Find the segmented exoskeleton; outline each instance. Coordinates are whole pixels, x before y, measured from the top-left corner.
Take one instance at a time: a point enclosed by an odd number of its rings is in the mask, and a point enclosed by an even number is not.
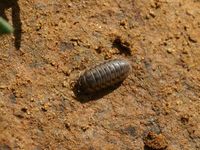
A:
[[[106,61],[95,66],[85,71],[79,78],[76,84],[76,86],[78,93],[90,93],[95,92],[99,90],[104,89],[111,86],[123,81],[129,74],[130,70],[131,70],[131,66],[129,62],[123,59],[116,59],[112,60]]]

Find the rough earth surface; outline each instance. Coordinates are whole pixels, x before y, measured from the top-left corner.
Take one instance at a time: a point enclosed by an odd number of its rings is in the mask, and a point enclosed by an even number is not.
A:
[[[0,15],[9,21],[15,28],[14,35],[0,36],[0,146],[0,150],[21,149],[41,150],[46,149],[79,149],[98,150],[103,149],[127,150],[131,149],[136,150],[160,149],[173,150],[200,150],[200,0],[194,0],[63,0],[0,0]],[[115,58],[123,58],[129,60],[132,66],[132,72],[121,86],[95,99],[90,98],[86,102],[76,98],[72,90],[71,85],[79,75],[85,69],[105,60]]]

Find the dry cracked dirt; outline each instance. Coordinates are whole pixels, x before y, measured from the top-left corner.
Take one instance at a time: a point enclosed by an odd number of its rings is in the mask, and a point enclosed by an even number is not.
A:
[[[79,149],[94,150],[200,150],[200,0],[194,0],[8,0],[0,0],[0,15],[9,21],[15,28],[15,32],[11,35],[0,36],[0,150],[41,150],[45,149],[58,150],[68,149],[73,150]],[[102,61],[116,58],[123,58],[131,62],[132,72],[124,82],[117,88],[103,95],[99,94],[99,98],[90,98],[86,101],[77,98],[72,90],[71,85],[77,78],[82,71]]]

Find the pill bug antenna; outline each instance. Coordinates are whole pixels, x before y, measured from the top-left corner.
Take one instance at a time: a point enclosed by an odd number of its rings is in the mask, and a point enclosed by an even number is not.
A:
[[[79,83],[79,79],[82,73],[83,72],[79,72],[79,74],[72,78],[74,79],[71,79],[69,85],[70,83],[70,87],[71,89],[75,94],[76,95],[80,93],[78,86],[80,85],[78,85]]]
[[[0,18],[0,35],[5,34],[9,34],[13,33],[14,29],[13,28],[6,20],[1,17]]]

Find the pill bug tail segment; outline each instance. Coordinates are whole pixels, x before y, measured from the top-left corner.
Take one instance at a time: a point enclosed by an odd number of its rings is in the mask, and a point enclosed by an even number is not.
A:
[[[114,60],[109,60],[92,67],[84,72],[77,81],[75,86],[77,94],[78,93],[93,93],[109,87],[114,86],[118,83],[123,82],[124,79],[128,76],[130,71],[131,71],[131,66],[129,62],[123,59],[112,59]]]

